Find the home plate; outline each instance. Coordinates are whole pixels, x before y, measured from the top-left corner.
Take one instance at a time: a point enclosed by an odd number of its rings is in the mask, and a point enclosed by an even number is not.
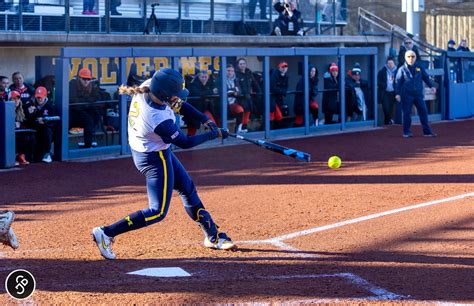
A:
[[[190,274],[184,270],[178,267],[166,267],[164,268],[148,268],[131,272],[129,272],[126,274],[137,275],[145,276],[158,277],[188,277],[192,275]]]

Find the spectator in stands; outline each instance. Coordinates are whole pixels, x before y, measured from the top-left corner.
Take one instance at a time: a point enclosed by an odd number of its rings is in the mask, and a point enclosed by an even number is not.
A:
[[[394,124],[393,116],[394,108],[396,104],[395,93],[395,81],[396,73],[397,69],[393,57],[388,57],[385,65],[378,73],[377,79],[378,81],[378,94],[379,102],[382,106],[384,114],[384,125],[390,125]]]
[[[16,141],[16,165],[25,165],[29,164],[29,160],[33,160],[33,151],[35,143],[35,135],[30,131],[26,131],[26,118],[20,97],[20,93],[16,91],[12,91],[10,99],[15,103],[15,127],[16,131],[15,135]]]
[[[22,99],[23,106],[25,109],[28,108],[30,103],[33,99],[35,90],[33,86],[24,82],[24,78],[20,72],[14,72],[12,75],[12,79],[13,83],[9,87],[11,91],[16,91],[20,93],[21,101]]]
[[[235,133],[244,133],[249,131],[245,128],[242,127],[245,126],[246,128],[250,117],[250,108],[249,101],[242,96],[241,93],[240,84],[238,78],[236,77],[234,68],[232,64],[228,64],[226,71],[226,83],[228,100],[229,114],[236,119]]]
[[[47,88],[40,86],[35,91],[35,100],[33,105],[28,109],[28,113],[26,115],[29,127],[36,130],[36,140],[35,157],[38,161],[40,160],[46,163],[52,163],[51,148],[53,140],[55,127],[57,122],[54,118],[58,115],[53,105],[49,101],[47,97]]]
[[[9,82],[9,78],[5,76],[0,76],[0,102],[4,102],[9,100],[10,89],[8,88]]]
[[[285,61],[281,61],[278,65],[278,69],[274,69],[271,74],[270,81],[270,91],[271,95],[270,100],[270,121],[273,129],[278,128],[284,116],[289,116],[289,108],[284,100],[287,94],[288,88],[288,63]]]
[[[316,98],[318,94],[318,71],[316,67],[310,64],[309,71],[309,80],[308,78],[309,86],[309,110],[312,116],[313,122],[313,126],[318,126],[318,122],[319,106],[317,102]],[[302,76],[298,83],[296,87],[297,92],[295,96],[294,107],[294,111],[296,116],[295,121],[295,126],[303,126],[304,122],[304,82],[306,77]]]
[[[245,58],[239,58],[237,61],[236,73],[236,77],[239,83],[241,91],[241,98],[240,98],[242,105],[248,106],[248,111],[254,114],[261,109],[258,103],[262,103],[262,99],[257,95],[261,93],[261,89],[257,81],[254,76],[253,72],[247,67],[247,62]],[[243,130],[247,129],[247,125],[243,124],[242,128]],[[255,97],[255,100],[252,98]],[[261,113],[258,114],[261,115]]]
[[[83,128],[84,140],[83,148],[88,148],[92,147],[93,139],[93,134],[96,124],[100,123],[101,117],[101,112],[93,103],[100,100],[100,88],[94,83],[92,83],[92,72],[87,68],[82,68],[79,72],[77,78],[71,80],[69,84],[69,97],[70,101],[69,122],[70,129],[79,127]]]
[[[336,63],[332,63],[328,68],[328,72],[324,76],[324,81],[323,106],[323,110],[325,117],[325,124],[331,124],[335,123],[333,120],[333,114],[340,114],[340,106],[339,83],[339,68]],[[339,120],[340,123],[340,117]]]
[[[278,0],[273,0],[274,9],[279,13],[279,17],[275,21],[275,25],[273,30],[273,34],[279,36],[286,36],[295,35],[302,36],[304,35],[303,26],[303,21],[301,16],[301,12],[298,11],[296,7],[296,0],[286,0],[282,3]]]
[[[219,114],[219,103],[215,100],[217,100],[218,89],[214,87],[213,83],[210,79],[208,71],[202,70],[196,76],[189,86],[189,90],[190,94],[189,101],[195,108],[206,115],[215,123],[219,125],[218,120],[217,114]],[[188,135],[195,135],[196,132],[200,125],[200,123],[190,120],[186,117],[182,119],[188,124]]]
[[[110,4],[111,6],[111,10],[110,14],[112,15],[119,16],[123,15],[121,13],[117,11],[117,7],[121,5],[122,4],[121,0],[111,0]]]
[[[470,50],[467,43],[467,39],[462,39],[457,49],[457,51],[468,52],[470,52]]]
[[[83,0],[83,10],[82,14],[85,15],[96,15],[98,14],[96,10],[94,9],[95,5],[95,0]]]
[[[414,45],[413,39],[407,38],[404,43],[400,47],[398,57],[398,68],[402,66],[405,62],[405,53],[410,50],[414,52],[415,52],[417,60],[421,59],[420,58],[419,51],[416,45]]]
[[[398,69],[396,77],[396,97],[397,101],[402,103],[403,113],[403,137],[408,138],[414,137],[411,131],[411,116],[413,105],[415,105],[423,130],[424,137],[436,137],[437,135],[433,133],[428,123],[428,113],[426,104],[424,100],[424,93],[423,82],[433,89],[433,93],[436,94],[436,90],[425,69],[416,62],[416,56],[415,52],[410,50],[406,52],[405,57],[406,61],[402,67]]]
[[[267,19],[266,11],[267,9],[267,4],[268,0],[259,0],[260,12],[260,19]],[[258,0],[249,0],[248,6],[249,10],[249,18],[254,20],[257,1]]]
[[[371,101],[371,96],[369,90],[368,81],[361,79],[361,70],[360,66],[357,62],[349,73],[345,83],[346,89],[346,116],[348,117],[348,121],[366,120],[372,117],[371,115],[373,109]]]
[[[344,20],[343,15],[342,8],[346,9],[346,5],[343,0],[319,0],[320,4],[316,4],[321,6],[320,13],[321,11],[321,17],[323,21],[328,21],[332,22],[334,17],[335,17],[335,21],[339,21]]]
[[[452,39],[451,38],[448,42],[447,51],[456,51],[455,45],[455,41]]]

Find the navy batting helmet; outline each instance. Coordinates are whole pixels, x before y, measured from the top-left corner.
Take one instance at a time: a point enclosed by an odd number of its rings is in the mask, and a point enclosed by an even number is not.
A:
[[[189,95],[189,91],[185,87],[184,79],[180,73],[173,69],[168,68],[157,71],[153,76],[151,82],[150,89],[151,93],[159,99],[163,101],[169,101],[171,97],[176,96],[181,99],[185,99]]]

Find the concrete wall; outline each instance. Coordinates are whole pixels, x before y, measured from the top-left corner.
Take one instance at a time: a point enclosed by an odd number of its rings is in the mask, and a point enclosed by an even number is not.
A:
[[[10,47],[0,48],[0,74],[9,77],[11,82],[11,77],[12,73],[19,71],[24,75],[25,82],[33,84],[35,81],[35,56],[59,56],[60,52],[60,48],[51,47],[37,48],[31,48],[24,47],[20,48]]]

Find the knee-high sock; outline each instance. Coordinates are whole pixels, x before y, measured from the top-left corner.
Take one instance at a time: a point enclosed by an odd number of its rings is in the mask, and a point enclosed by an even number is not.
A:
[[[142,211],[137,211],[111,225],[107,226],[103,228],[105,234],[110,237],[114,237],[121,234],[129,231],[138,229],[146,226],[145,218]]]

